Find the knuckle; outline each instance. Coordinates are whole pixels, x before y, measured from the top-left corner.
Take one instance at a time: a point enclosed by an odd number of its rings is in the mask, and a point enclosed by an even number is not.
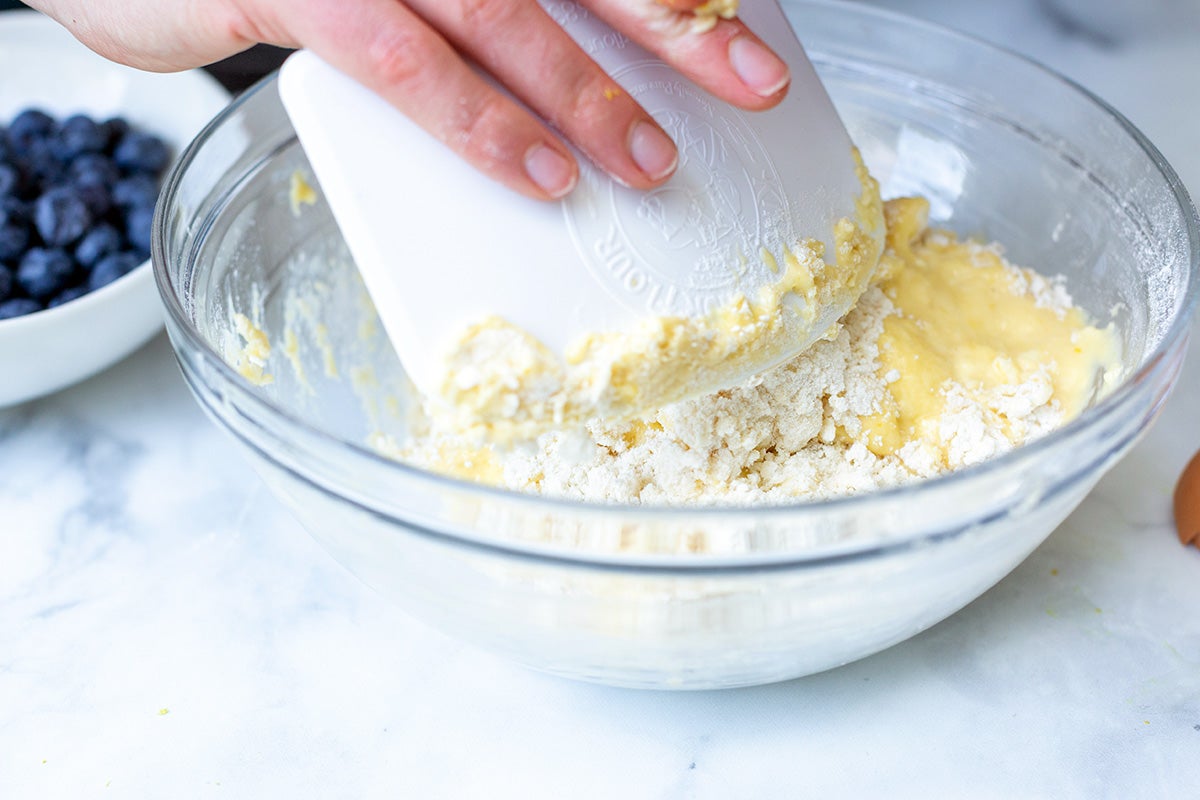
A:
[[[512,112],[513,108],[501,95],[489,94],[468,112],[465,119],[459,121],[456,133],[457,147],[467,159],[489,170],[512,158],[513,145],[510,130],[514,122]]]
[[[561,129],[587,129],[608,119],[630,113],[631,98],[617,86],[606,73],[586,69],[565,85],[563,96],[568,100],[554,116],[552,122]]]
[[[428,42],[417,33],[400,29],[380,33],[371,41],[366,50],[366,57],[370,70],[378,81],[387,86],[401,86],[412,83],[436,64],[436,55]]]
[[[221,15],[216,24],[230,41],[252,43],[276,41],[278,37],[273,34],[272,27],[263,17],[253,15],[237,6],[214,9],[208,13]]]

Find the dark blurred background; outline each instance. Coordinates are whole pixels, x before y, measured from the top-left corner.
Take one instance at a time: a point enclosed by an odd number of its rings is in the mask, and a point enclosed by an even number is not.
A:
[[[231,92],[237,93],[251,85],[259,79],[277,68],[290,51],[264,45],[260,45],[240,54],[204,68],[212,74]],[[0,12],[12,9],[24,9],[28,7],[17,0],[0,0]]]

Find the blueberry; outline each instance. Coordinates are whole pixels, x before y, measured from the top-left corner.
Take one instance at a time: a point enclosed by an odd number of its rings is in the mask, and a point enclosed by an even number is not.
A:
[[[156,136],[131,129],[120,140],[113,152],[113,160],[124,170],[131,172],[141,172],[157,175],[166,167],[169,160],[169,152],[165,143]]]
[[[157,200],[158,194],[158,182],[152,177],[146,174],[136,174],[120,180],[113,186],[113,201],[123,208],[146,207],[153,207]]]
[[[30,238],[28,228],[23,225],[3,224],[0,228],[0,259],[16,259],[25,251],[29,244]]]
[[[29,222],[30,212],[29,205],[18,198],[10,196],[0,196],[0,225],[9,223],[25,225]]]
[[[82,285],[77,285],[64,290],[51,299],[47,304],[47,308],[53,308],[59,306],[83,296],[88,293],[87,287]]]
[[[110,188],[102,182],[92,177],[86,177],[76,181],[72,184],[75,190],[84,203],[93,219],[103,218],[109,211],[113,204]]]
[[[21,174],[17,167],[11,164],[0,162],[0,196],[17,195],[20,189],[21,179]]]
[[[92,218],[86,204],[77,191],[71,187],[56,187],[41,195],[35,203],[34,214],[34,221],[38,232],[45,243],[53,247],[71,244],[80,238],[92,224]]]
[[[120,172],[118,168],[108,156],[94,153],[85,153],[73,159],[68,169],[69,176],[75,181],[88,180],[95,180],[111,187],[120,179]]]
[[[0,303],[10,298],[13,292],[14,284],[14,276],[11,270],[3,264],[0,264]]]
[[[50,140],[44,139],[30,141],[21,157],[27,177],[26,185],[49,185],[55,183],[67,173],[67,165],[56,153]]]
[[[15,260],[25,251],[29,244],[30,238],[27,216],[27,210],[24,203],[12,197],[0,197],[0,260]]]
[[[56,124],[54,118],[39,109],[26,109],[17,115],[8,126],[7,137],[8,141],[14,150],[21,151],[26,150],[29,144],[34,141],[43,140],[54,132]]]
[[[26,298],[15,298],[4,302],[0,303],[0,320],[8,319],[27,315],[42,310],[41,304],[34,300]]]
[[[88,278],[87,284],[88,290],[95,290],[114,281],[128,273],[141,264],[144,260],[135,253],[126,251],[113,254],[104,257],[94,266]]]
[[[116,146],[129,130],[130,126],[127,120],[119,116],[106,120],[101,124],[107,137],[107,145],[106,149],[110,152]]]
[[[151,249],[152,225],[154,211],[153,207],[135,206],[129,210],[126,222],[126,236],[130,244],[144,257],[149,255]]]
[[[100,153],[104,151],[108,143],[108,131],[94,120],[83,114],[77,114],[69,117],[63,121],[59,128],[58,139],[62,145],[61,152],[68,160],[84,153]]]
[[[17,269],[17,284],[31,297],[44,301],[59,293],[68,286],[75,274],[75,264],[69,255],[63,250],[36,247],[28,250],[22,258]]]
[[[74,253],[76,261],[85,268],[91,268],[102,258],[120,250],[124,243],[122,235],[118,230],[108,223],[101,223],[90,230],[82,239],[76,247]]]

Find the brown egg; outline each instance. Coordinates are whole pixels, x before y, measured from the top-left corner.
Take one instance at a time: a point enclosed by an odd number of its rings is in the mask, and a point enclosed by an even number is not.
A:
[[[1200,548],[1200,452],[1198,452],[1184,470],[1175,489],[1174,500],[1174,513],[1177,530],[1181,542],[1185,544],[1194,544]]]

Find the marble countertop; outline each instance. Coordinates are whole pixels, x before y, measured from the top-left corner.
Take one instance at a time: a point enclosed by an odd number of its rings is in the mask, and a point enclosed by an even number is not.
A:
[[[1044,545],[1004,581],[951,619],[888,651],[834,671],[780,685],[714,693],[649,693],[602,688],[541,676],[451,640],[386,604],[333,562],[273,498],[188,394],[162,335],[114,369],[58,395],[0,413],[0,798],[92,797],[435,797],[772,798],[865,796],[1002,797],[1197,797],[1200,781],[1200,550],[1181,548],[1171,529],[1170,492],[1177,474],[1200,443],[1200,349],[1192,349],[1177,391],[1154,429]],[[1160,146],[1194,191],[1200,191],[1200,18],[1168,19],[1189,3],[1050,0],[968,3],[956,0],[893,0],[882,4],[938,20],[1027,53],[1085,84],[1129,115]]]

